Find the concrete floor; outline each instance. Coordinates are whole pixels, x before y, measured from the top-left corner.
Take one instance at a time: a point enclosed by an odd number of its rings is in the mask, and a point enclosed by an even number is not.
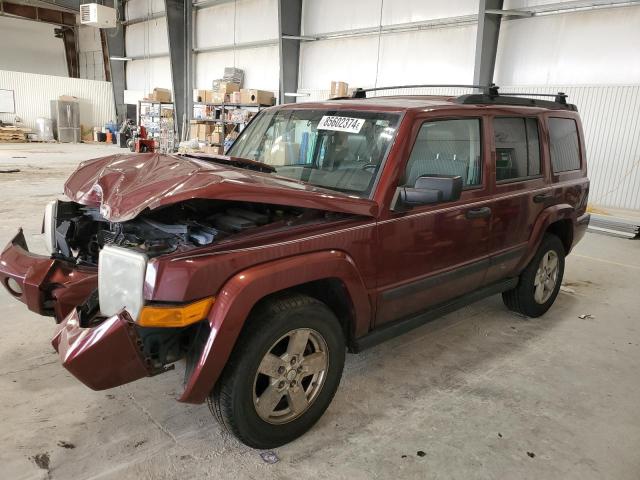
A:
[[[0,356],[0,478],[106,479],[277,478],[423,478],[639,479],[640,473],[640,333],[639,318],[640,242],[589,234],[567,260],[564,288],[550,312],[534,321],[507,312],[497,295],[357,356],[349,355],[342,383],[333,403],[315,428],[300,439],[275,451],[280,460],[275,464],[264,463],[258,451],[245,447],[220,430],[205,405],[193,406],[175,402],[183,378],[181,369],[104,392],[92,392],[63,370],[49,343],[53,328],[52,320],[31,313],[1,290],[0,301],[3,311]],[[0,244],[4,245],[21,224],[34,251],[44,251],[39,231],[44,203],[62,191],[63,182],[78,161],[119,151],[115,147],[82,145],[0,145],[0,169],[16,166],[21,173],[0,173]],[[591,314],[593,318],[579,319],[580,314]]]

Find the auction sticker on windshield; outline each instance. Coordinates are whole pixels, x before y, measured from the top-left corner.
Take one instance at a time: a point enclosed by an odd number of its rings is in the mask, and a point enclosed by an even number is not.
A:
[[[359,133],[366,120],[364,119],[352,118],[348,117],[330,116],[323,116],[318,124],[318,130],[326,130],[339,131],[353,133]]]

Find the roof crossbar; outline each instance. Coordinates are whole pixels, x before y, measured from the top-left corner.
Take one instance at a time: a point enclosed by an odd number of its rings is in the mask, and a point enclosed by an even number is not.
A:
[[[529,96],[550,97],[554,97],[554,102],[566,105],[567,103],[566,99],[568,98],[567,94],[563,92],[559,92],[556,94],[534,93],[523,93],[519,92],[507,93],[501,92],[500,95],[507,96]]]

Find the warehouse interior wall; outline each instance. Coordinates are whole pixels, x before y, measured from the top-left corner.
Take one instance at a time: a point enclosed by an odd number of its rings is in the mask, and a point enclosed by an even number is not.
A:
[[[222,77],[225,67],[236,67],[245,70],[244,87],[278,91],[279,76],[277,0],[239,0],[196,10],[194,26],[194,50],[205,50],[194,55],[194,88],[211,88],[212,81]],[[172,89],[169,59],[169,49],[166,18],[162,17],[126,26],[126,55],[137,59],[126,63],[127,90],[136,92],[140,96],[156,87]],[[144,19],[164,11],[164,1],[130,0],[126,5],[126,20]],[[253,42],[259,43],[272,41],[272,45],[262,45],[251,48],[226,49],[218,51],[206,51],[220,47]]]
[[[640,5],[615,8],[572,12],[506,21],[501,24],[494,80],[499,85],[567,84],[600,85],[640,84]]]
[[[51,75],[67,77],[68,73],[63,43],[62,39],[54,38],[54,25],[27,20],[0,16],[0,44],[5,45],[0,56],[0,69],[3,70]]]
[[[16,114],[11,113],[0,113],[0,121],[12,123],[17,113],[26,127],[35,129],[37,117],[51,118],[50,101],[56,99],[62,95],[70,95],[78,98],[80,110],[80,123],[87,128],[92,128],[113,120],[115,116],[115,109],[112,86],[110,82],[71,78],[67,77],[0,70],[0,88],[13,90]]]

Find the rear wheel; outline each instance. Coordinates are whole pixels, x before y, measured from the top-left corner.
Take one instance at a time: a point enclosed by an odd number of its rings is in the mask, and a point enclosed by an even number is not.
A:
[[[255,448],[272,448],[291,441],[303,434],[320,418],[330,403],[339,384],[345,357],[345,344],[341,326],[332,311],[324,304],[310,297],[294,294],[269,301],[252,314],[224,371],[208,401],[211,411],[221,424],[244,443]]]
[[[558,294],[564,273],[565,255],[564,246],[559,238],[552,234],[546,234],[536,254],[520,276],[518,285],[513,289],[502,294],[504,303],[509,309],[530,317],[538,317],[544,314],[554,302]]]

